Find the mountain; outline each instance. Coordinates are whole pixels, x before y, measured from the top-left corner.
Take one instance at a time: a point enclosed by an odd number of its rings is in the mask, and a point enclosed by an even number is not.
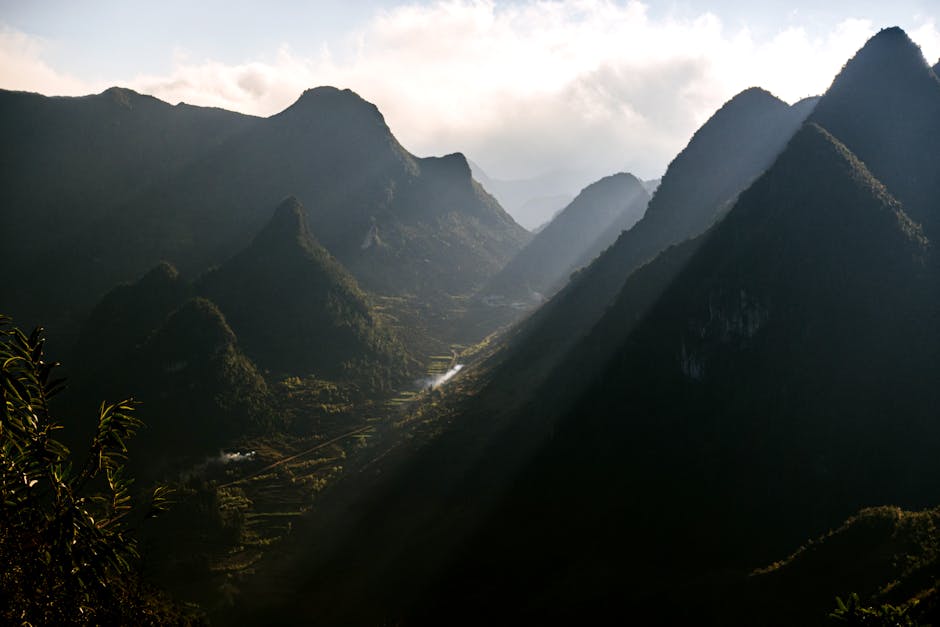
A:
[[[310,211],[307,217],[319,241],[369,290],[395,295],[464,294],[480,286],[521,248],[528,236],[472,178],[466,160],[459,154],[438,158],[416,158],[400,146],[375,106],[350,91],[324,87],[309,90],[283,112],[265,119],[252,118],[217,142],[205,140],[206,130],[194,134],[198,148],[165,157],[170,165],[151,171],[145,161],[132,159],[117,169],[124,187],[93,176],[81,176],[73,187],[58,186],[59,171],[69,172],[80,157],[86,161],[78,171],[108,169],[115,146],[107,133],[89,154],[67,153],[56,169],[44,169],[58,203],[80,218],[59,239],[50,239],[49,252],[34,259],[20,259],[22,280],[7,287],[17,315],[28,310],[40,321],[52,315],[81,317],[113,284],[132,279],[161,260],[168,260],[188,276],[196,276],[240,251],[264,225],[269,217],[258,208],[274,206],[288,195],[295,195]],[[150,122],[145,134],[133,126],[122,129],[121,139],[143,155],[160,146],[160,137],[174,132],[180,113]],[[8,162],[27,144],[35,143],[36,160],[50,159],[51,131],[40,125],[35,135],[12,134],[19,141],[5,143]],[[125,110],[115,104],[90,112],[95,126],[116,125]],[[36,98],[11,113],[8,123],[12,128],[31,110],[55,99]],[[11,177],[12,198],[27,199],[24,211],[40,213],[28,200],[31,193]],[[103,204],[82,202],[85,186],[100,186]],[[69,98],[58,104],[69,113],[85,101]],[[154,101],[156,106],[175,112],[177,108]]]
[[[95,308],[76,343],[75,366],[68,378],[77,391],[70,402],[59,409],[69,426],[79,434],[71,436],[70,444],[79,444],[92,426],[87,419],[103,398],[112,402],[130,395],[141,404],[136,412],[146,425],[133,443],[134,472],[152,479],[185,458],[214,453],[240,436],[267,432],[279,422],[275,417],[273,396],[257,367],[242,351],[237,337],[216,305],[206,299],[192,296],[193,290],[169,264],[160,264],[135,283],[116,287]]]
[[[155,330],[161,326],[167,316],[178,307],[191,293],[191,288],[180,276],[176,268],[163,261],[134,283],[121,285],[114,288],[95,306],[83,325],[75,347],[72,361],[80,365],[79,377],[100,375],[101,371],[113,367],[114,363],[141,346]]]
[[[80,97],[47,97],[33,93],[0,90],[0,129],[5,139],[0,151],[0,229],[9,236],[2,252],[12,259],[27,252],[45,254],[75,232],[156,181],[162,181],[229,138],[252,125],[257,118],[227,111],[179,104],[174,107],[153,97],[116,87],[95,95]]]
[[[940,519],[940,510],[907,511],[891,506],[864,508],[833,530],[807,543],[790,556],[730,581],[717,581],[737,601],[723,610],[733,615],[735,624],[768,625],[832,625],[828,615],[837,608],[837,596],[849,607],[853,593],[859,597],[858,607],[885,611],[886,604],[901,609],[921,624],[935,624],[940,616],[940,600],[935,584],[940,574],[940,537],[937,530]],[[910,624],[897,617],[894,624]],[[786,602],[798,598],[798,603]],[[868,616],[870,624],[875,616]]]
[[[811,119],[828,130],[864,161],[873,174],[885,183],[903,204],[910,217],[921,224],[932,239],[940,235],[940,164],[935,157],[940,135],[940,80],[927,63],[920,50],[899,27],[881,30],[845,65],[811,115]]]
[[[7,280],[0,290],[0,306],[21,318],[49,324],[55,329],[77,331],[71,308],[76,301],[82,301],[85,311],[116,283],[130,281],[164,258],[156,255],[145,264],[117,274],[101,267],[92,250],[77,239],[112,212],[150,188],[165,184],[194,162],[255,123],[257,118],[227,111],[179,104],[174,106],[128,89],[112,88],[96,95],[80,97],[46,97],[38,94],[0,90],[0,131],[5,139],[0,148],[0,231],[7,235],[0,253],[0,265],[7,269]],[[58,263],[66,252],[77,262],[74,272],[63,280]],[[93,277],[105,270],[111,277],[98,283]]]
[[[932,69],[937,76],[940,76],[940,61],[938,61],[936,65],[934,65]]]
[[[752,88],[737,95],[719,109],[693,136],[686,147],[670,164],[643,217],[588,266],[574,276],[568,285],[521,326],[499,357],[504,361],[493,378],[494,384],[507,390],[541,380],[581,336],[588,332],[615,298],[630,273],[669,246],[697,236],[723,216],[739,193],[770,165],[811,110],[814,100],[802,101],[790,106],[764,90]],[[651,285],[648,298],[664,286],[665,282],[658,286]],[[566,386],[558,391],[570,393],[573,388]]]
[[[400,619],[407,624],[559,624],[600,622],[658,624],[727,624],[729,597],[723,573],[737,577],[836,525],[864,504],[894,502],[913,507],[938,502],[935,409],[940,399],[932,378],[938,367],[937,292],[930,270],[931,244],[890,193],[845,146],[816,124],[805,125],[771,167],[741,195],[727,216],[701,236],[672,247],[632,275],[602,319],[541,386],[512,391],[531,400],[495,427],[493,409],[513,402],[486,387],[451,428],[368,501],[348,543],[324,563],[331,580],[307,576],[289,613],[309,601],[331,621],[357,624]],[[562,407],[551,390],[562,385],[585,390]],[[343,571],[341,563],[375,564],[368,574]],[[572,382],[585,366],[594,370],[585,389]],[[597,366],[583,360],[608,354]]]
[[[351,377],[368,379],[375,386],[384,387],[401,378],[406,371],[408,363],[400,344],[384,326],[352,276],[318,243],[309,230],[303,206],[293,196],[281,202],[267,225],[247,248],[199,280],[196,290],[219,305],[247,353],[261,366],[276,372],[295,374],[316,374],[322,378],[333,379]]]
[[[616,343],[615,353],[557,425],[500,435],[511,440],[489,447],[506,455],[537,433],[534,458],[486,516],[487,521],[422,601],[437,600],[433,609],[418,603],[424,616],[441,618],[450,607],[473,607],[470,596],[489,600],[479,613],[459,620],[565,624],[577,617],[632,617],[658,624],[721,622],[717,616],[685,615],[702,609],[683,605],[673,593],[708,571],[748,568],[837,523],[865,502],[900,502],[918,506],[940,499],[933,477],[940,467],[930,445],[939,435],[931,412],[940,400],[931,379],[938,366],[936,331],[927,322],[936,311],[936,290],[927,271],[929,244],[918,227],[856,157],[823,129],[812,124],[802,128],[770,170],[743,193],[728,216],[698,240],[671,249],[629,279],[617,301],[585,341],[590,344]],[[645,276],[694,245],[683,270],[647,312],[634,311],[632,292],[643,289]],[[641,319],[623,341],[609,334],[639,314]],[[535,421],[552,409],[535,401],[526,411]],[[493,457],[483,457],[479,468],[506,464]],[[580,364],[564,364],[568,374]],[[559,376],[544,387],[568,380]]]
[[[630,174],[621,173],[604,178],[588,186],[544,228],[489,282],[483,292],[511,299],[531,300],[549,296],[563,285],[571,273],[589,262],[616,240],[621,232],[633,226],[643,215],[649,198],[641,182]]]
[[[258,433],[269,429],[275,420],[269,388],[255,366],[241,351],[236,336],[217,307],[203,297],[188,300],[172,313],[139,350],[125,363],[126,389],[134,389],[142,405],[139,411],[147,426],[136,445],[148,453],[140,459],[141,467],[151,474],[157,466],[157,459],[177,459],[184,455],[213,453],[236,437],[252,432]]]
[[[910,325],[885,324],[890,320],[916,318],[928,244],[898,204],[849,152],[822,129],[810,125],[794,137],[776,163],[741,196],[728,216],[705,234],[675,246],[633,274],[604,317],[542,381],[522,375],[505,381],[505,364],[496,367],[476,395],[460,407],[454,425],[367,498],[359,524],[343,526],[349,541],[326,552],[298,552],[296,567],[331,573],[329,578],[297,572],[298,591],[283,602],[284,617],[316,608],[326,623],[365,624],[402,619],[406,624],[573,624],[634,611],[638,620],[655,620],[646,602],[684,585],[714,564],[721,569],[774,558],[830,520],[839,521],[859,496],[834,493],[842,484],[873,495],[905,469],[875,464],[875,446],[887,440],[871,413],[898,406],[895,392],[916,407],[933,388],[920,372],[926,358]],[[873,426],[862,438],[827,476],[832,451],[845,445],[853,418]],[[931,465],[919,456],[920,489],[929,482]],[[670,619],[680,604],[670,597],[658,604]],[[817,484],[804,507],[798,487]],[[871,394],[851,398],[861,377]],[[367,572],[343,567],[364,561],[374,565]],[[892,375],[872,386],[887,362]],[[883,325],[897,333],[871,334]],[[261,603],[257,617],[274,611]],[[915,386],[898,386],[910,375]],[[924,415],[910,424],[930,424]],[[925,437],[920,430],[905,445]],[[583,382],[580,369],[594,373]]]

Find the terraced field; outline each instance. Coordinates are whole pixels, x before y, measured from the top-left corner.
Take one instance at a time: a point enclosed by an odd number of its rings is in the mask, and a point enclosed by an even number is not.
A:
[[[280,383],[286,411],[294,412],[308,434],[282,435],[264,439],[242,441],[236,450],[205,463],[187,485],[180,485],[182,498],[205,504],[196,508],[214,523],[192,522],[219,529],[210,533],[196,533],[191,542],[177,542],[209,553],[194,566],[192,561],[180,560],[176,567],[163,575],[176,593],[211,612],[230,603],[245,580],[255,574],[257,563],[292,531],[296,522],[314,507],[319,495],[350,474],[378,468],[388,456],[417,440],[429,440],[441,429],[443,399],[460,389],[469,367],[443,385],[433,385],[459,362],[473,361],[479,348],[455,345],[428,358],[425,377],[395,395],[375,402],[351,403],[345,391],[331,383],[293,378]]]

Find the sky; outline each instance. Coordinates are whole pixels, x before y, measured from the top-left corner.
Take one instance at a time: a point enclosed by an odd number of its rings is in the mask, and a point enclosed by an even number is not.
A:
[[[461,151],[496,179],[526,178],[552,172],[579,172],[588,180],[626,170],[646,179],[658,177],[699,126],[726,100],[750,86],[761,86],[788,102],[824,92],[846,60],[882,27],[900,25],[922,49],[931,65],[940,59],[940,0],[779,0],[649,1],[579,0],[426,0],[344,0],[247,2],[238,0],[0,0],[0,88],[60,95],[94,94],[116,84],[175,103],[182,101],[267,116],[286,108],[307,88],[326,84],[352,89],[379,107],[400,143],[420,157]]]

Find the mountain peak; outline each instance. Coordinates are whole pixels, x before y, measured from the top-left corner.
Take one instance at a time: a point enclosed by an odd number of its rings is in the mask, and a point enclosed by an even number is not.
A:
[[[907,34],[902,28],[896,26],[883,29],[869,39],[858,54],[892,54],[915,59],[919,62],[924,61],[921,49]]]
[[[196,350],[209,356],[236,343],[236,336],[218,307],[211,301],[202,297],[194,297],[183,303],[168,319],[158,335],[158,345],[184,347],[188,350]]]
[[[762,121],[758,123],[761,127],[769,122],[763,118],[769,115],[773,116],[782,114],[789,109],[789,105],[764,89],[757,87],[750,87],[737,94],[720,107],[702,127],[693,135],[693,140],[698,139],[699,143],[712,134],[717,132],[721,135],[723,126],[733,124],[742,118],[751,119],[758,118]],[[690,148],[694,145],[696,141],[690,141]]]
[[[731,99],[731,101],[748,98],[755,99],[768,99],[777,100],[777,97],[767,90],[758,86],[752,86],[743,90]]]
[[[785,105],[787,104],[770,92],[760,87],[749,87],[733,97],[722,106],[719,111],[747,106],[748,107],[764,105],[774,106]]]
[[[904,212],[924,227],[929,236],[935,237],[940,223],[934,200],[940,192],[940,179],[933,155],[940,137],[940,81],[928,65],[919,47],[900,28],[889,28],[877,33],[848,61],[818,104],[810,117],[843,143],[904,205]]]
[[[572,273],[586,265],[615,241],[621,232],[632,227],[642,216],[650,199],[640,181],[631,174],[617,173],[603,178],[587,186],[534,237],[524,249],[489,282],[487,290],[493,294],[535,303],[549,293],[557,291]]]
[[[918,45],[911,40],[904,30],[898,27],[885,28],[869,39],[866,43],[844,67],[834,80],[831,90],[835,90],[858,81],[865,82],[878,81],[883,84],[879,87],[902,89],[912,77],[923,74],[929,67]]]
[[[779,169],[797,168],[801,163],[805,163],[809,155],[827,153],[835,156],[846,167],[851,179],[869,189],[873,195],[893,206],[897,202],[892,198],[883,184],[871,174],[866,166],[841,142],[827,130],[815,122],[806,122],[793,136],[778,161]]]
[[[312,237],[308,227],[304,207],[295,196],[288,196],[276,208],[270,221],[258,235],[256,239],[256,243],[268,243],[280,246],[295,243],[305,247],[310,245]]]
[[[469,183],[472,176],[470,166],[465,156],[461,153],[457,152],[438,157],[426,157],[419,160],[422,170],[444,178],[445,180],[453,182],[462,182]]]
[[[625,189],[630,188],[636,185],[643,186],[642,182],[631,173],[619,172],[614,174],[603,177],[583,188],[579,195],[586,193],[590,193],[589,190],[615,189],[622,186]]]
[[[341,116],[346,117],[353,113],[380,121],[384,126],[384,118],[376,106],[366,100],[350,89],[341,89],[331,86],[320,86],[305,90],[294,103],[278,115],[291,115],[298,114],[336,117]]]
[[[274,212],[274,220],[282,221],[289,220],[293,221],[299,225],[303,225],[304,221],[304,208],[298,199],[294,196],[290,195],[283,200],[276,208]]]
[[[892,42],[899,43],[903,45],[913,45],[912,41],[903,29],[897,26],[882,28],[878,33],[869,39],[869,43],[876,42]]]
[[[928,243],[919,225],[912,221],[882,182],[877,179],[860,159],[836,137],[816,123],[808,122],[799,129],[777,161],[759,182],[742,194],[739,204],[761,207],[767,202],[753,202],[753,197],[773,197],[773,190],[782,188],[780,181],[804,181],[797,187],[820,202],[813,208],[812,203],[794,201],[791,206],[812,209],[804,215],[799,211],[788,211],[782,219],[798,225],[798,231],[812,222],[816,231],[847,238],[853,233],[860,238],[873,238],[869,243],[873,248],[885,232],[896,231],[910,244],[909,249],[918,257],[924,252]],[[849,245],[844,241],[838,245],[843,248]],[[777,229],[782,233],[784,228],[779,223]],[[730,214],[739,213],[736,206]],[[866,224],[872,227],[866,230]]]
[[[133,90],[126,88],[116,86],[112,86],[98,95],[110,100],[121,106],[130,109],[134,100],[138,100],[142,98],[141,94]]]
[[[373,312],[369,301],[347,270],[310,235],[302,205],[292,196],[279,205],[269,223],[249,246],[201,279],[198,289],[221,308],[249,356],[262,366],[276,371],[333,377],[358,376],[369,369],[354,373],[354,364],[403,364],[404,353]],[[369,384],[383,385],[389,381],[382,374]]]
[[[337,101],[344,100],[350,102],[367,102],[350,89],[342,89],[332,86],[319,86],[304,90],[298,99],[295,104],[313,104],[330,100]]]

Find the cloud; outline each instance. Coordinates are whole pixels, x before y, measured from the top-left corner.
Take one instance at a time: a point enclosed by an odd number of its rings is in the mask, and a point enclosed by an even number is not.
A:
[[[380,12],[341,42],[311,57],[295,54],[287,41],[268,58],[233,65],[174,54],[169,72],[112,81],[173,102],[183,101],[267,116],[288,106],[306,88],[323,84],[349,87],[377,105],[402,143],[418,155],[463,151],[493,175],[505,178],[561,169],[583,169],[591,178],[625,169],[644,177],[658,176],[699,125],[726,100],[749,86],[760,85],[789,102],[824,91],[843,64],[877,29],[869,19],[846,19],[824,34],[800,24],[796,15],[769,38],[756,38],[745,23],[730,29],[715,15],[705,12],[693,17],[651,17],[641,2],[617,3],[607,0],[496,2],[489,0],[444,0],[432,3],[408,4]],[[50,93],[74,93],[85,84],[57,73],[42,62],[42,45],[21,34],[5,31],[0,34],[0,74],[5,84]],[[940,55],[940,33],[933,22],[921,17],[908,31],[932,62]]]
[[[918,27],[910,31],[909,34],[913,40],[919,44],[926,58],[931,65],[935,65],[940,59],[940,33],[933,19],[927,19]]]
[[[94,89],[94,85],[58,72],[44,62],[41,57],[49,44],[40,38],[6,28],[0,27],[0,78],[4,87],[24,91],[36,92],[51,95],[83,95]]]

